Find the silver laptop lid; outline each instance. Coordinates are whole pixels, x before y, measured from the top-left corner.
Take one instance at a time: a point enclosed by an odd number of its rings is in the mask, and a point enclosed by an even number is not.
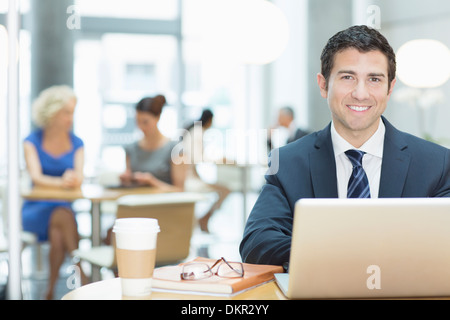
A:
[[[450,296],[450,198],[392,198],[390,199],[303,199],[296,202],[289,272],[289,287],[287,295],[290,298],[339,298],[386,297]]]

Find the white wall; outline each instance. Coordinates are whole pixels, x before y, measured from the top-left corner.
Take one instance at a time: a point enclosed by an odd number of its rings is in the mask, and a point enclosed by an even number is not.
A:
[[[381,12],[382,32],[387,38],[396,52],[402,44],[410,40],[424,38],[438,40],[442,42],[450,49],[450,1],[444,0],[429,0],[425,1],[413,0],[381,0],[372,2],[380,6]],[[425,126],[430,135],[440,143],[450,147],[450,81],[440,87],[444,96],[443,102],[425,111],[424,116]],[[420,126],[421,114],[413,107],[409,104],[391,99],[386,115],[399,129],[407,131],[416,135],[421,135]],[[395,90],[399,90],[405,86],[398,78]]]
[[[285,14],[290,28],[290,37],[288,45],[282,56],[273,63],[271,67],[271,93],[272,97],[270,107],[270,114],[272,122],[266,123],[266,125],[272,124],[276,120],[278,108],[289,105],[294,108],[296,115],[296,123],[301,127],[307,129],[309,125],[308,119],[307,80],[307,56],[308,0],[276,0],[272,2],[279,7]]]

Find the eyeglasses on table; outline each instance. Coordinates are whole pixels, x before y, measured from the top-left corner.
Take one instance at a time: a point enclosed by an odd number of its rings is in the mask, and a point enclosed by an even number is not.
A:
[[[183,265],[182,270],[180,276],[182,280],[199,280],[211,277],[215,275],[222,278],[240,278],[244,276],[244,271],[243,264],[239,262],[228,262],[225,258],[221,257],[211,267],[205,263],[190,263]],[[216,266],[217,268],[215,272],[213,270]]]

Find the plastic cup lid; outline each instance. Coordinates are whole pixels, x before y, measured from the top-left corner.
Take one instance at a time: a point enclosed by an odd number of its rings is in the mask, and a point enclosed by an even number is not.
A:
[[[160,232],[160,228],[158,224],[158,220],[151,218],[121,218],[116,220],[113,228],[113,232],[138,233],[156,232]]]

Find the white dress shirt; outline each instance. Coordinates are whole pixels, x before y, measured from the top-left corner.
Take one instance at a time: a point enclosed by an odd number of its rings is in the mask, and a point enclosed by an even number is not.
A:
[[[297,130],[297,127],[294,121],[292,121],[289,126],[288,129],[289,134],[288,139],[285,140],[292,139],[296,136],[295,135]]]
[[[335,155],[338,193],[339,198],[347,198],[347,192],[348,182],[353,169],[351,162],[345,154],[345,151],[352,149],[360,150],[366,152],[362,161],[362,165],[368,178],[371,198],[378,198],[383,151],[385,131],[385,127],[381,119],[379,126],[376,132],[358,149],[353,146],[338,134],[332,122],[331,133],[332,143]]]

